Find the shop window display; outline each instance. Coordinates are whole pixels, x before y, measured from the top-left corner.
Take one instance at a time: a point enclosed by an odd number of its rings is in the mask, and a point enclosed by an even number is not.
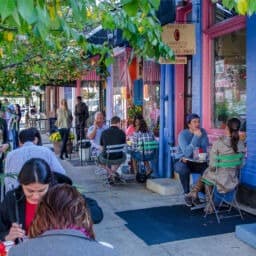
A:
[[[213,40],[214,44],[214,81],[213,92],[214,101],[213,116],[214,118],[213,123],[215,128],[224,128],[225,121],[230,117],[237,117],[242,120],[245,119],[246,109],[246,64],[245,53],[246,55],[245,28],[225,35],[217,37]]]
[[[151,130],[157,132],[157,129],[159,129],[159,118],[160,114],[159,101],[159,97],[160,93],[159,88],[159,84],[151,84],[153,85],[144,84],[144,88],[143,93],[144,97],[143,106],[143,116]]]

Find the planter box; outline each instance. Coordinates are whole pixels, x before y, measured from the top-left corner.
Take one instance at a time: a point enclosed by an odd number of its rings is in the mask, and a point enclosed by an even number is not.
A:
[[[63,142],[59,141],[54,141],[56,142],[53,142],[54,151],[56,155],[59,155],[61,150],[61,143]]]

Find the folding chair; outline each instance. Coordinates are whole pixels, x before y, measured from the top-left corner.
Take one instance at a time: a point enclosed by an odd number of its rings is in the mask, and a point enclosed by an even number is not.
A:
[[[125,183],[126,181],[117,173],[117,169],[118,169],[120,165],[126,161],[126,144],[118,144],[114,145],[107,145],[104,150],[104,155],[100,154],[98,158],[99,163],[100,163],[107,172],[106,173],[107,177],[106,177],[107,179],[110,171],[111,171],[111,174],[116,174],[116,178],[117,177],[119,178],[115,181],[118,183]],[[115,159],[111,159],[113,155],[118,153],[122,153],[122,157],[120,158]]]
[[[236,195],[238,186],[236,186],[233,190],[226,193],[219,193],[217,190],[217,186],[216,182],[214,182],[205,178],[202,178],[203,183],[206,185],[206,193],[210,194],[209,202],[213,209],[217,219],[218,223],[220,223],[220,219],[223,218],[227,218],[236,216],[240,216],[242,220],[244,218],[243,217],[240,209],[236,199]],[[216,168],[216,172],[214,173],[218,174],[217,173],[218,168],[225,168],[223,171],[228,168],[237,169],[238,173],[237,174],[240,179],[240,174],[239,172],[243,163],[243,154],[241,153],[235,153],[237,154],[221,155],[217,155],[214,162],[214,167]],[[233,215],[225,215],[224,216],[224,212],[230,213],[233,207],[234,208],[238,211],[239,214]],[[226,211],[221,211],[220,209],[223,204],[225,204],[229,207]],[[217,209],[214,202],[215,201],[217,201],[218,199],[218,204]],[[209,186],[213,187],[212,191],[209,190]],[[208,214],[206,211],[205,216],[205,218]],[[219,213],[223,213],[221,216]]]
[[[141,174],[145,172],[145,170],[142,170],[143,166],[142,163],[145,161],[150,161],[154,159],[155,155],[155,151],[158,149],[159,145],[157,141],[146,141],[142,142],[139,142],[138,145],[138,149],[141,153],[141,157],[138,159],[136,159],[138,164],[138,174]]]

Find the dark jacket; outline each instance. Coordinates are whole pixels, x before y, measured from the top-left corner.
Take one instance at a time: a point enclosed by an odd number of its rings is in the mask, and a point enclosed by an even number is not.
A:
[[[21,224],[22,224],[22,228],[25,229],[25,196],[21,187],[20,185],[19,187],[13,190],[8,192],[0,206],[0,240],[4,240],[5,236],[8,234],[12,224],[14,222]],[[84,196],[87,205],[90,210],[92,219],[95,224],[99,223],[103,218],[103,214],[102,210],[94,199],[88,198]]]
[[[3,144],[7,144],[9,141],[8,136],[8,132],[6,120],[0,117],[0,129],[1,129],[3,134],[2,141],[0,141],[1,146]],[[3,171],[3,162],[5,155],[5,153],[1,153],[0,156],[0,173],[4,172]]]
[[[88,108],[86,104],[83,102],[79,102],[81,103],[76,104],[75,109],[75,121],[76,125],[78,125],[84,128],[85,126],[86,128],[86,122],[89,116]]]
[[[115,126],[112,126],[102,132],[100,140],[100,145],[103,146],[103,157],[106,158],[107,158],[107,153],[106,155],[105,150],[106,146],[111,145],[125,144],[126,142],[126,136],[123,130]],[[112,153],[110,154],[109,159],[118,159],[123,157],[123,154],[118,152],[119,153]]]

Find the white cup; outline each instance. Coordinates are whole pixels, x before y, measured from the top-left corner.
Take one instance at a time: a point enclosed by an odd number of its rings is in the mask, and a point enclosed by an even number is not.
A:
[[[199,160],[204,161],[205,161],[207,157],[207,153],[199,153],[198,156]]]

